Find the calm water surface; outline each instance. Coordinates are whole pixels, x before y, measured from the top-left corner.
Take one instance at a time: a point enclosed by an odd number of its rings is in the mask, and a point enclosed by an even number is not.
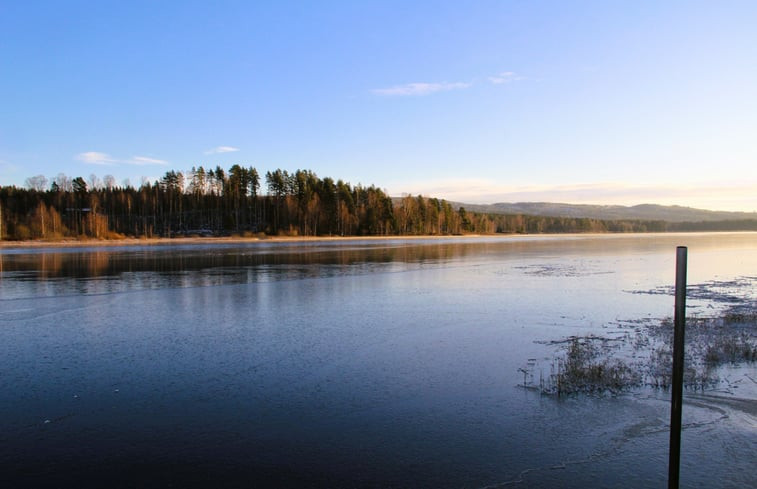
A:
[[[757,276],[757,234],[733,234],[464,238],[447,239],[95,248],[0,251],[0,486],[7,487],[660,487],[666,486],[669,402],[668,392],[644,391],[617,397],[556,399],[517,387],[527,358],[550,359],[556,348],[542,342],[579,334],[604,334],[623,321],[671,316],[674,304],[671,296],[632,293],[673,284],[676,245],[689,245],[689,284]],[[728,371],[734,387],[726,391],[685,395],[681,487],[757,487],[757,367],[747,366]],[[720,305],[691,299],[690,313],[707,314]]]

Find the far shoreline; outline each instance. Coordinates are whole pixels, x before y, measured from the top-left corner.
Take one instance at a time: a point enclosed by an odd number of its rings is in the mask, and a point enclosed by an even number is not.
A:
[[[261,237],[257,236],[245,237],[238,236],[220,237],[132,238],[110,239],[81,239],[5,241],[0,241],[0,249],[72,248],[105,247],[155,246],[174,245],[233,244],[266,243],[297,243],[342,241],[346,242],[372,240],[380,241],[401,239],[405,240],[469,238],[500,236],[528,236],[526,235],[493,235],[467,234],[465,235],[424,235],[344,236],[271,236]]]
[[[704,231],[702,232],[656,232],[634,233],[553,233],[513,234],[475,234],[453,235],[393,235],[371,236],[258,236],[244,237],[240,236],[220,237],[134,238],[108,239],[83,239],[4,241],[0,241],[0,250],[48,249],[63,248],[122,247],[188,245],[273,243],[298,243],[370,241],[413,240],[449,240],[465,238],[499,238],[504,239],[529,237],[533,238],[560,237],[568,238],[615,237],[652,236],[667,237],[679,235],[686,236],[708,234],[757,234],[755,231]]]

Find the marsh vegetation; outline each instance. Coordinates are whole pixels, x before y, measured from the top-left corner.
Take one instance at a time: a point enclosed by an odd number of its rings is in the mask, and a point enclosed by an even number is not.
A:
[[[538,342],[558,347],[553,356],[540,363],[533,358],[520,370],[523,375],[522,386],[549,395],[602,394],[614,394],[645,387],[660,389],[670,389],[673,360],[673,321],[670,317],[657,320],[653,319],[622,321],[615,324],[617,328],[605,335],[573,336],[557,340]],[[692,315],[686,318],[686,337],[684,367],[684,385],[686,389],[701,390],[717,387],[727,381],[719,376],[720,367],[727,364],[735,365],[757,361],[757,303],[752,295],[757,277],[741,277],[728,281],[713,281],[687,286],[687,295],[692,299],[706,302],[708,309],[721,311],[710,315]],[[657,287],[651,290],[627,291],[633,294],[674,295],[671,287]]]
[[[605,394],[615,395],[625,391],[647,387],[666,390],[671,387],[673,324],[671,317],[659,320],[642,320],[618,322],[618,329],[604,336],[575,336],[541,343],[557,346],[555,354],[542,363],[533,358],[520,370],[523,375],[522,386],[548,395]],[[697,298],[705,298],[714,302],[728,305],[722,313],[711,316],[691,316],[686,319],[684,388],[695,390],[703,390],[717,387],[727,380],[719,376],[719,367],[728,364],[735,365],[757,361],[757,303],[743,300],[729,291],[717,290],[725,286],[714,283],[693,285],[689,293]],[[725,285],[731,286],[751,286],[754,278],[746,277]],[[654,289],[650,294],[664,293],[666,289]]]

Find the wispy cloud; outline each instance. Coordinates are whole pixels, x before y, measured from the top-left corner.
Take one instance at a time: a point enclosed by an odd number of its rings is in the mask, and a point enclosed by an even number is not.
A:
[[[140,156],[133,156],[128,162],[132,164],[141,166],[148,165],[167,165],[168,163],[167,161],[148,157]]]
[[[75,157],[76,160],[81,161],[88,164],[103,165],[111,166],[117,164],[125,164],[141,166],[152,165],[168,165],[167,161],[144,156],[134,156],[129,159],[121,159],[115,158],[106,153],[93,151],[78,153]]]
[[[425,96],[433,93],[464,89],[468,88],[472,85],[471,83],[457,82],[450,83],[444,82],[442,83],[412,83],[385,88],[374,89],[370,91],[376,95],[387,96]]]
[[[471,82],[447,82],[433,83],[417,82],[383,88],[372,89],[371,94],[383,96],[424,96],[440,92],[466,89],[471,87],[475,84]],[[526,79],[527,78],[511,71],[505,71],[493,76],[487,77],[488,81],[493,84],[505,84]]]
[[[219,146],[205,152],[203,153],[207,155],[214,154],[219,154],[239,151],[240,149],[235,147],[229,146]]]
[[[109,154],[95,151],[90,151],[77,154],[76,157],[77,160],[90,164],[103,165],[111,165],[117,162],[117,160],[113,159]]]
[[[504,84],[525,79],[525,77],[518,75],[514,72],[510,71],[506,71],[494,76],[488,77],[488,80],[493,84]]]

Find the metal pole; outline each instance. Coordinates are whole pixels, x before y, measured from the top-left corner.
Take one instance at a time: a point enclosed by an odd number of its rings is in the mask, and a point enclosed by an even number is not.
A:
[[[673,357],[672,388],[671,407],[669,470],[668,489],[678,489],[679,485],[680,456],[683,382],[684,360],[685,315],[687,260],[687,248],[680,245],[677,249],[676,270]]]

